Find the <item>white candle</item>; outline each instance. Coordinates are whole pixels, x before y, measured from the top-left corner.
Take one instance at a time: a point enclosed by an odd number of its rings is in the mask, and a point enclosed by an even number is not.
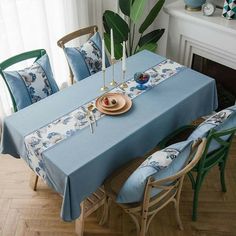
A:
[[[113,33],[113,29],[111,29],[110,31],[111,37],[110,35],[111,43],[111,60],[114,60],[115,59],[114,54],[114,42]]]
[[[102,39],[102,70],[105,70],[106,66],[105,68],[105,46],[104,39]]]
[[[125,41],[123,41],[123,51],[122,64],[122,70],[125,71],[126,71],[126,52]]]

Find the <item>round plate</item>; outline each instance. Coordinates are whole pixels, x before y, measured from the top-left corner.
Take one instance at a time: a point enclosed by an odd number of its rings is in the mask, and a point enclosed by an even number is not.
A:
[[[101,105],[105,108],[110,108],[116,106],[117,106],[117,102],[115,98],[114,97],[114,96],[108,94],[108,95],[102,97],[99,101]],[[107,105],[102,101],[106,98],[107,98],[110,104],[108,105]],[[114,105],[112,102],[111,102],[114,98],[116,102]]]
[[[110,101],[113,99],[115,99],[117,103],[112,106],[104,106],[102,101],[104,98],[104,96],[98,98],[97,100],[100,107],[102,107],[103,110],[110,111],[116,111],[120,110],[125,107],[126,103],[126,100],[122,94],[113,93],[109,93],[105,95]]]
[[[99,111],[105,114],[110,115],[119,115],[124,113],[128,111],[132,107],[132,103],[131,99],[127,96],[122,94],[118,94],[120,95],[124,98],[126,102],[124,107],[122,109],[115,111],[110,111],[103,109],[102,105],[101,107],[98,101],[98,98],[96,101],[96,106]]]

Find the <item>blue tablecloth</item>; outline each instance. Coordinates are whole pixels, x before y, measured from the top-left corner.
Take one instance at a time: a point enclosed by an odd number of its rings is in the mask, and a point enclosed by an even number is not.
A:
[[[46,150],[43,154],[46,170],[54,189],[64,197],[61,211],[61,217],[66,221],[75,220],[80,214],[80,203],[100,186],[106,178],[116,169],[133,158],[143,155],[152,148],[162,139],[175,129],[192,121],[200,116],[208,114],[217,108],[217,94],[214,80],[190,69],[187,68],[145,93],[134,99],[132,108],[129,112],[117,117],[106,116],[100,119],[95,130],[95,134],[91,134],[88,127],[78,132],[69,138]],[[27,135],[100,95],[100,88],[102,84],[102,76],[100,72],[72,86],[49,97],[22,110],[5,119],[3,127],[2,152],[26,159],[27,153],[24,143],[24,137]],[[135,72],[146,70],[166,59],[147,51],[143,51],[127,59],[127,68],[126,79],[131,78]],[[115,69],[116,80],[121,81],[121,63],[117,63]],[[111,68],[108,68],[106,73],[107,79],[111,78]]]

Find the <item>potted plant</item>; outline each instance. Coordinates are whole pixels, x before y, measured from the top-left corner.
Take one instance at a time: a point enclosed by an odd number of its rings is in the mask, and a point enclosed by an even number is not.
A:
[[[155,52],[157,48],[157,43],[158,41],[164,33],[165,29],[157,29],[152,31],[148,33],[145,33],[146,31],[154,21],[163,6],[165,0],[158,0],[155,4],[151,10],[144,19],[146,19],[140,24],[141,17],[143,19],[143,13],[147,4],[147,0],[119,0],[119,7],[121,11],[125,16],[125,20],[118,14],[110,10],[106,10],[103,15],[103,23],[105,31],[104,36],[105,43],[108,50],[110,53],[110,30],[113,29],[114,39],[114,45],[115,57],[118,61],[122,56],[122,42],[126,40],[126,52],[127,56],[132,55],[144,49],[146,49]],[[135,38],[138,37],[137,43],[135,45]]]

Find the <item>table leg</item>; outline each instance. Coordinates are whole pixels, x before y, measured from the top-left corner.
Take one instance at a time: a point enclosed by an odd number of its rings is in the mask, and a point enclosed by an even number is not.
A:
[[[36,191],[37,189],[38,178],[39,178],[33,171],[30,175],[30,180],[29,184],[32,190]]]
[[[84,204],[82,201],[81,206],[81,212],[80,216],[75,222],[75,231],[78,236],[83,236],[84,226]]]

